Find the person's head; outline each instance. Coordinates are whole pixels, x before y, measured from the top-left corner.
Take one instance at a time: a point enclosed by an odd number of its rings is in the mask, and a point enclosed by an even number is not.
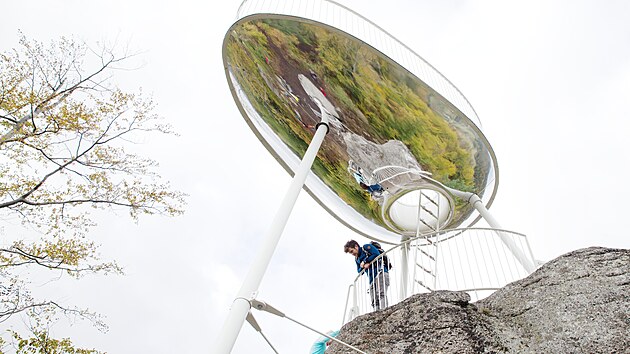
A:
[[[349,240],[344,246],[344,251],[345,253],[349,253],[356,257],[358,256],[359,250],[359,243],[354,240]]]

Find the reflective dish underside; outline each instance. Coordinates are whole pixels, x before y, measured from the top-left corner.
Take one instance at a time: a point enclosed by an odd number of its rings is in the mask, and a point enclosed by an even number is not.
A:
[[[280,163],[292,174],[313,136],[320,113],[314,99],[320,100],[331,115],[330,131],[324,141],[306,184],[308,192],[340,221],[367,237],[394,242],[413,231],[393,227],[383,207],[391,204],[394,193],[383,180],[382,172],[393,166],[452,188],[477,193],[489,207],[497,187],[497,166],[491,147],[477,126],[453,105],[420,79],[375,49],[355,38],[329,26],[300,18],[275,15],[256,15],[241,19],[230,28],[224,40],[223,55],[228,82],[241,112],[251,128]],[[452,214],[441,228],[472,225],[478,218],[476,211],[464,201],[456,198],[452,202]],[[399,198],[419,187],[411,178],[409,182],[395,191]]]

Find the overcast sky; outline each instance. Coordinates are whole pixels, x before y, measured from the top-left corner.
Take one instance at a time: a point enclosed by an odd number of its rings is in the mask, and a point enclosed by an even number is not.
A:
[[[190,195],[187,214],[178,218],[145,217],[136,225],[122,215],[99,215],[100,224],[93,234],[105,259],[117,259],[125,268],[127,275],[71,281],[66,279],[36,287],[41,294],[65,303],[86,306],[105,315],[111,330],[105,335],[80,322],[70,328],[62,322],[53,329],[58,336],[72,336],[78,345],[118,353],[211,353],[214,340],[291,179],[263,147],[241,117],[228,89],[221,58],[222,38],[235,19],[238,1],[49,1],[6,1],[2,5],[4,17],[0,24],[0,50],[17,47],[18,29],[31,38],[45,41],[65,34],[89,42],[117,39],[143,52],[141,69],[122,73],[117,78],[124,87],[152,92],[161,113],[182,136],[175,138],[148,138],[140,148],[161,162],[161,175]],[[630,121],[630,2],[625,0],[531,1],[401,1],[348,0],[339,1],[380,25],[430,62],[462,91],[476,110],[498,159],[500,181],[492,213],[505,228],[527,234],[536,258],[547,261],[572,250],[590,246],[630,248],[630,241],[624,228],[630,197],[628,182]],[[353,260],[342,252],[342,245],[350,238],[365,242],[323,211],[307,194],[302,192],[257,296],[290,316],[325,332],[340,328],[347,287],[355,276]],[[262,312],[254,314],[279,353],[306,353],[318,335]],[[232,353],[272,353],[259,335],[246,324]]]

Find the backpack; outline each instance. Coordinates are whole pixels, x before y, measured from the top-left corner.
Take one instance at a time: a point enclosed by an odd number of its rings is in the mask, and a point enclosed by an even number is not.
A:
[[[393,266],[386,255],[383,255],[381,259],[382,259],[382,263],[389,269],[392,269]],[[379,250],[380,253],[383,254],[385,252],[380,244],[376,241],[372,241],[369,243]]]

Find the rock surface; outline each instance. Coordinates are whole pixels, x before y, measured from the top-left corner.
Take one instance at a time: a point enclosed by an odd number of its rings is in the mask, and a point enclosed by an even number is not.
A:
[[[572,252],[547,263],[526,278],[508,285],[487,298],[472,304],[468,293],[443,291],[415,295],[404,301],[379,312],[360,316],[343,327],[338,338],[368,353],[566,353],[630,353],[630,250],[593,247]],[[325,353],[356,353],[350,349],[334,343]]]

